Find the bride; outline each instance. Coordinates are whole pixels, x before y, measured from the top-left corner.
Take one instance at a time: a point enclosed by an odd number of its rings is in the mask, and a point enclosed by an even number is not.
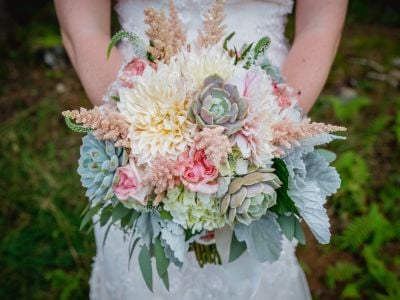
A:
[[[110,232],[106,243],[103,248],[104,228],[96,227],[97,256],[95,257],[90,285],[90,298],[95,300],[122,299],[274,299],[282,300],[291,299],[311,299],[306,279],[295,257],[295,244],[285,240],[280,259],[272,264],[267,263],[259,264],[246,253],[232,263],[226,263],[221,266],[207,265],[201,269],[192,253],[187,253],[187,260],[181,270],[172,266],[170,272],[170,292],[166,291],[158,277],[154,283],[154,293],[148,291],[137,265],[132,262],[128,271],[128,243],[119,229],[113,228]],[[297,0],[296,5],[295,40],[289,51],[284,35],[287,14],[291,12],[294,4],[292,0],[227,0],[225,5],[227,33],[236,32],[236,39],[231,42],[239,49],[244,42],[255,41],[264,36],[270,37],[272,42],[269,51],[270,60],[281,70],[289,84],[301,91],[299,101],[305,113],[309,111],[319,94],[325,82],[339,43],[348,0]],[[65,47],[91,101],[95,105],[100,105],[109,84],[114,81],[123,61],[130,61],[134,56],[128,45],[122,45],[119,52],[114,50],[107,62],[105,53],[110,40],[111,16],[111,0],[90,0],[78,1],[56,0],[56,7],[61,26],[61,32]],[[157,8],[169,5],[167,0],[121,0],[115,5],[122,25],[126,30],[141,34],[144,39],[143,8],[150,6]],[[190,40],[194,38],[201,23],[201,15],[213,1],[209,0],[177,0],[175,1]],[[217,245],[223,260],[227,256],[230,234],[225,229],[215,232]]]

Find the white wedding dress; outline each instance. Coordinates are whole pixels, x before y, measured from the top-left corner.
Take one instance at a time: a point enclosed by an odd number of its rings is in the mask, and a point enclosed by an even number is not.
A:
[[[232,263],[226,263],[221,266],[210,265],[200,268],[192,252],[187,254],[187,259],[181,270],[172,265],[169,269],[170,291],[166,290],[153,269],[154,293],[150,292],[145,284],[139,269],[137,259],[139,246],[135,249],[128,271],[128,242],[122,232],[116,228],[110,229],[105,246],[102,245],[105,227],[95,226],[95,232],[97,247],[97,255],[94,259],[92,275],[90,281],[90,299],[95,300],[145,300],[149,299],[160,300],[201,300],[205,299],[232,300],[264,299],[281,300],[296,300],[311,299],[306,279],[295,256],[295,245],[284,239],[282,255],[279,260],[271,264],[267,263],[261,264],[256,261],[246,252],[239,259]],[[287,46],[284,36],[286,17],[292,10],[293,0],[272,0],[262,1],[240,0],[227,0],[225,5],[227,33],[235,31],[236,35],[231,43],[240,48],[244,42],[256,41],[261,37],[267,35],[272,41],[269,53],[271,61],[279,68],[287,54]],[[169,1],[121,0],[116,7],[122,26],[127,30],[144,36],[145,29],[143,11],[145,7],[151,6],[156,8],[167,7]],[[190,41],[194,39],[201,24],[201,15],[213,1],[207,0],[175,0]],[[216,231],[217,246],[224,262],[226,261],[229,249],[231,233],[228,229]],[[128,61],[134,55],[128,45],[122,45],[121,50]]]

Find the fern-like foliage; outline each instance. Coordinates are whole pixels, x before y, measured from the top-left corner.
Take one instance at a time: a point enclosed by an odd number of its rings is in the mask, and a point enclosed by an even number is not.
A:
[[[119,41],[124,38],[126,38],[133,44],[138,55],[139,56],[146,56],[146,48],[144,43],[139,36],[133,33],[122,30],[121,30],[114,34],[113,36],[109,45],[108,44],[107,53],[107,60],[109,57],[112,49],[117,43]]]
[[[332,265],[328,267],[326,274],[326,282],[328,287],[332,289],[333,288],[335,288],[337,282],[341,282],[348,281],[352,280],[354,277],[362,272],[361,268],[355,264],[351,262],[343,261],[339,261],[334,265]]]
[[[379,249],[384,243],[393,238],[396,234],[396,230],[379,210],[376,205],[372,205],[368,215],[363,216],[353,219],[352,223],[343,231],[342,235],[337,238],[342,249],[349,249],[356,252],[364,245],[368,244],[375,249]]]
[[[82,133],[88,133],[92,131],[92,129],[90,128],[85,127],[77,124],[71,121],[73,120],[69,119],[71,118],[65,117],[65,122],[68,128],[75,132]]]

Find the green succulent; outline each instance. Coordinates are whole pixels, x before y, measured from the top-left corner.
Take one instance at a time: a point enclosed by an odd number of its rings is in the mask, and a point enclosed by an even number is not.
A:
[[[236,177],[230,182],[227,193],[225,195],[222,199],[220,206],[220,213],[225,215],[226,219],[229,224],[234,224],[235,220],[248,226],[253,221],[260,219],[267,211],[271,207],[276,204],[277,196],[275,189],[279,188],[282,183],[276,175],[272,173],[273,169],[267,169],[263,170],[259,170],[242,177]]]
[[[191,121],[197,123],[202,128],[220,126],[225,127],[225,134],[230,135],[240,130],[243,125],[243,119],[247,116],[248,110],[248,105],[245,99],[240,95],[236,86],[231,84],[225,84],[223,79],[219,75],[215,74],[214,75],[207,77],[204,81],[202,89],[198,92],[189,110],[189,117]]]
[[[119,147],[115,147],[113,143],[109,141],[104,141],[96,139],[92,134],[88,134],[83,139],[83,143],[80,149],[80,153],[78,173],[81,177],[81,183],[87,190],[86,195],[92,203],[96,203],[109,200],[113,198],[114,194],[112,190],[112,186],[116,169],[120,166],[126,165],[128,159],[128,155],[124,149]]]

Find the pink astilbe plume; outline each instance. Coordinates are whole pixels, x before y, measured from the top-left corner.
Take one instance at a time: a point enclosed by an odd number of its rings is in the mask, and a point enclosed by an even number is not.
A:
[[[156,195],[156,198],[152,205],[158,205],[163,198],[163,194],[169,189],[174,188],[179,182],[180,171],[181,169],[178,162],[169,159],[163,156],[158,156],[153,160],[152,164],[145,169],[144,182],[149,185],[155,187],[154,191]]]
[[[229,153],[232,151],[231,144],[227,136],[223,134],[224,128],[220,126],[213,128],[205,128],[194,136],[194,141],[196,144],[196,150],[204,150],[206,155],[208,159],[213,165],[218,166],[222,163],[226,162]]]
[[[170,29],[169,23],[163,11],[160,12],[153,8],[146,8],[144,12],[145,16],[145,21],[143,21],[151,27],[147,31],[146,29],[146,34],[151,42],[151,44],[148,49],[149,53],[152,55],[155,60],[164,60],[168,62],[170,58],[174,55],[174,48],[173,44],[174,38],[174,33]]]
[[[183,27],[173,0],[169,0],[169,20],[166,16],[163,11],[158,11],[153,8],[148,8],[144,10],[145,18],[145,23],[149,25],[150,28],[145,31],[151,43],[148,50],[156,61],[163,60],[167,63],[171,57],[178,53],[181,48],[186,44],[186,33]]]
[[[289,149],[293,146],[298,144],[302,139],[310,138],[324,133],[329,133],[342,131],[346,131],[345,127],[338,126],[321,123],[313,122],[308,118],[304,118],[300,124],[294,123],[293,121],[286,119],[277,123],[273,125],[273,145],[277,147],[283,147]],[[274,156],[279,157],[283,156],[285,153],[282,148],[275,151]]]
[[[209,10],[207,14],[204,15],[203,27],[198,36],[197,42],[200,47],[208,47],[217,44],[221,39],[225,33],[226,25],[222,25],[225,17],[224,8],[224,0],[216,0]]]
[[[179,17],[178,11],[173,0],[169,0],[169,15],[170,13],[169,25],[170,31],[173,32],[173,38],[174,36],[173,42],[174,52],[177,53],[186,42],[186,34],[185,30],[182,25],[182,23]]]
[[[64,111],[62,116],[69,118],[84,127],[93,129],[93,135],[100,140],[110,140],[114,142],[116,147],[121,147],[130,148],[130,144],[128,140],[128,133],[129,125],[124,116],[119,113],[110,107],[105,106],[99,107],[96,106],[92,109],[88,110],[84,108],[80,108],[80,110]]]

